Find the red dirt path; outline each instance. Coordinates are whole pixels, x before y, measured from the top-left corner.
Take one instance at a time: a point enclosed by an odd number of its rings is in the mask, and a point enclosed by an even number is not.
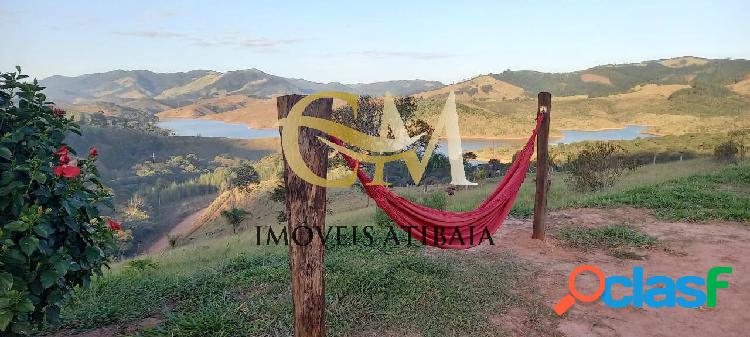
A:
[[[633,308],[615,309],[607,307],[599,300],[592,303],[577,303],[560,320],[558,330],[566,336],[634,336],[673,336],[677,337],[698,336],[750,336],[750,279],[750,224],[713,221],[704,223],[672,222],[657,220],[644,210],[629,208],[614,209],[573,209],[551,212],[550,217],[550,233],[563,226],[579,225],[596,227],[626,222],[658,238],[662,243],[660,248],[637,250],[637,254],[646,255],[645,260],[625,260],[608,255],[606,251],[596,250],[587,252],[563,246],[552,237],[544,242],[530,239],[531,221],[509,220],[496,235],[496,245],[477,248],[474,252],[490,258],[507,258],[511,256],[533,264],[540,271],[534,277],[546,305],[550,308],[567,293],[567,276],[577,265],[590,264],[598,266],[607,275],[631,275],[632,266],[643,266],[647,276],[652,275],[665,275],[675,278],[688,275],[705,276],[710,268],[720,265],[733,267],[733,273],[719,278],[729,281],[729,289],[718,289],[718,305],[714,308]],[[585,274],[578,278],[576,284],[581,293],[593,293],[597,285],[593,276],[589,277]],[[523,317],[510,317],[517,322],[511,328],[513,335],[528,336]],[[627,295],[624,291],[615,296]]]

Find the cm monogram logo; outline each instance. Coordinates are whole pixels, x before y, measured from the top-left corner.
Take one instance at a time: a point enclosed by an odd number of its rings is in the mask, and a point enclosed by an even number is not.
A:
[[[342,140],[346,144],[368,152],[358,152],[347,147],[338,145],[322,137],[317,137],[323,142],[334,149],[361,162],[374,163],[376,172],[370,185],[387,185],[383,179],[384,165],[389,162],[403,160],[414,182],[418,184],[421,180],[430,158],[441,135],[448,140],[448,157],[451,168],[452,185],[477,185],[466,178],[462,156],[462,149],[454,93],[450,93],[439,118],[434,127],[434,132],[420,160],[417,155],[416,149],[404,150],[423,136],[423,134],[410,137],[390,95],[385,96],[383,114],[378,136],[372,136],[329,120],[303,115],[305,108],[314,101],[321,98],[331,98],[343,100],[351,107],[356,119],[358,112],[358,96],[343,92],[321,92],[305,97],[293,106],[287,117],[279,120],[279,125],[283,127],[281,140],[288,166],[301,178],[311,184],[326,187],[347,187],[353,184],[357,178],[358,167],[345,177],[337,179],[329,179],[318,176],[309,169],[302,159],[298,139],[300,127],[312,128]],[[390,128],[393,138],[386,137]]]

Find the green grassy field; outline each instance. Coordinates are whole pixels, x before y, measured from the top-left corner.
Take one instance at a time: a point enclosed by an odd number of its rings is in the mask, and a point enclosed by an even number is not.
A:
[[[654,165],[646,165],[630,171],[626,171],[620,179],[611,187],[594,192],[579,192],[572,189],[566,182],[567,173],[552,173],[550,187],[548,197],[548,208],[554,209],[577,206],[585,200],[616,193],[624,192],[637,187],[647,186],[674,179],[693,175],[699,172],[712,172],[720,169],[724,166],[710,159],[696,159]],[[449,198],[449,209],[459,211],[472,209],[482,202],[494,187],[499,178],[485,180],[478,188],[461,190],[457,192],[456,198]],[[511,215],[523,217],[532,215],[535,195],[535,176],[530,173],[521,187]],[[409,193],[419,193],[419,188],[412,188]]]
[[[87,330],[118,323],[135,321],[144,317],[160,317],[162,325],[139,332],[138,336],[286,336],[291,328],[291,298],[289,292],[290,278],[285,246],[256,246],[251,232],[239,236],[222,238],[173,250],[154,258],[155,267],[139,270],[122,263],[95,281],[92,288],[79,291],[75,300],[64,312],[65,328],[71,330]],[[333,336],[348,336],[361,332],[403,334],[417,332],[424,336],[448,336],[453,335],[494,336],[503,332],[490,326],[487,316],[504,313],[511,308],[520,308],[539,323],[539,332],[550,331],[555,319],[538,303],[525,300],[518,290],[531,271],[515,263],[507,261],[482,261],[467,257],[466,252],[448,252],[439,256],[430,256],[419,246],[352,246],[328,247],[326,254],[327,307],[329,334]],[[331,222],[341,225],[363,225],[362,219],[373,219],[370,208],[328,217]]]
[[[256,246],[254,230],[237,235],[201,241],[151,257],[148,261],[119,263],[93,282],[92,288],[79,290],[75,299],[63,312],[65,331],[79,331],[118,326],[136,336],[287,336],[292,324],[288,260],[285,246]],[[558,321],[539,298],[526,294],[535,270],[513,259],[485,259],[482,255],[464,251],[431,251],[418,246],[377,245],[370,247],[360,245],[328,246],[326,254],[327,322],[331,336],[417,334],[423,336],[496,336],[508,333],[490,322],[489,316],[520,310],[532,321],[538,335],[555,335]],[[654,209],[656,215],[676,219],[731,219],[748,221],[747,213],[750,208],[750,165],[721,165],[709,160],[700,159],[647,166],[628,172],[611,188],[593,193],[574,192],[566,186],[563,174],[553,174],[549,202],[551,209],[581,206],[607,206],[627,205]],[[579,228],[564,230],[553,235],[572,245],[610,249],[621,258],[637,258],[617,249],[624,247],[649,247],[657,243],[655,239],[626,226],[615,225],[596,231]],[[495,185],[495,179],[484,182],[477,188],[461,190],[448,199],[448,209],[465,210],[475,207]],[[330,214],[326,222],[330,226],[373,225],[375,214],[373,205]],[[524,184],[514,210],[515,215],[528,215],[531,211],[534,181],[531,175]],[[138,321],[151,317],[159,323],[152,327],[138,328]],[[420,195],[422,188],[399,188],[398,193]],[[697,217],[694,208],[703,210]]]

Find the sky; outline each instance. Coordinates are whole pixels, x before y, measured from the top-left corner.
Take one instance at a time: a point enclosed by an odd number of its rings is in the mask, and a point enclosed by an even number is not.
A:
[[[0,0],[0,29],[3,41],[0,50],[0,71],[8,71],[18,64],[30,75],[39,78],[58,74],[70,76],[121,69],[145,69],[157,72],[175,72],[203,69],[222,71],[256,68],[271,74],[323,82],[355,83],[402,79],[436,80],[453,83],[482,74],[524,69],[552,72],[575,71],[602,64],[626,63],[688,55],[712,58],[750,58],[750,1],[455,1],[289,1],[38,1]]]

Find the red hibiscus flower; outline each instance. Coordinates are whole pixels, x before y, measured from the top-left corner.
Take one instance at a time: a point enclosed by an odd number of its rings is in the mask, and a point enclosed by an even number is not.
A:
[[[68,155],[69,151],[68,147],[66,145],[62,145],[54,154],[56,156],[60,157],[64,155]]]
[[[66,165],[70,162],[70,158],[67,154],[65,155],[61,155],[59,158],[59,163],[62,165]]]
[[[121,231],[122,229],[121,224],[115,221],[110,218],[108,218],[108,225],[109,229],[116,231]]]
[[[58,117],[64,117],[66,113],[66,111],[56,107],[53,107],[52,110],[53,110],[53,114]]]
[[[61,164],[53,168],[53,173],[57,176],[61,176],[67,178],[73,178],[79,175],[80,173],[80,168],[77,167],[64,164]]]
[[[90,148],[89,152],[89,156],[92,157],[96,157],[98,155],[98,151],[95,147],[91,147],[93,148]]]

